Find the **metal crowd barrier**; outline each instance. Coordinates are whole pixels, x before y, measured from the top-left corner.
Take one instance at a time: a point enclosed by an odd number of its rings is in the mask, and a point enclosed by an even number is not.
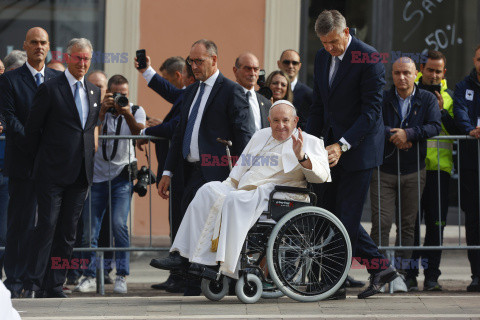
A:
[[[93,248],[92,249],[90,240],[88,247],[74,248],[74,252],[80,252],[95,251],[97,255],[97,292],[104,296],[104,252],[135,251],[166,251],[170,248],[164,247],[154,247],[152,244],[152,185],[148,185],[149,213],[149,242],[148,246],[142,247],[138,247],[117,248],[112,246],[112,214],[108,215],[110,222],[110,246]],[[453,175],[458,178],[458,184],[457,188],[458,196],[458,245],[425,246],[421,245],[421,241],[419,246],[403,246],[401,236],[401,222],[398,227],[399,237],[399,246],[394,246],[384,245],[380,243],[379,249],[386,251],[389,257],[393,256],[393,252],[399,250],[459,250],[472,249],[479,250],[480,246],[470,246],[462,245],[461,232],[461,212],[460,199],[461,195],[460,188],[460,174]],[[146,139],[150,142],[146,146],[148,149],[148,167],[151,167],[152,150],[150,141],[163,139],[151,136],[100,136],[101,139],[127,139],[131,140]],[[465,136],[437,136],[430,139],[437,139],[437,150],[441,140],[452,140],[456,141],[457,147],[456,157],[457,161],[457,172],[460,173],[460,140],[470,139],[475,140],[473,137]],[[420,170],[417,170],[418,194],[418,200],[419,212],[421,209]],[[133,224],[132,220],[131,207],[129,215],[129,237],[131,242],[132,236],[132,228]],[[378,201],[379,211],[381,211],[380,190],[380,184],[379,182],[378,199],[371,199],[371,201]],[[381,216],[379,212],[379,242],[381,238]],[[130,142],[128,151],[130,156],[134,150],[134,146]],[[398,208],[401,208],[400,187],[398,190]],[[477,140],[478,153],[480,157],[480,140]],[[111,208],[112,199],[109,191],[109,208]],[[400,174],[400,158],[398,155],[398,172]],[[417,157],[417,169],[420,168],[420,159]],[[439,221],[441,221],[440,202],[439,196]],[[398,211],[398,221],[401,221],[401,210]],[[438,157],[438,166],[437,171],[441,170]],[[421,228],[419,228],[419,239],[421,240]],[[376,168],[379,172],[378,179],[380,179],[380,168]],[[419,147],[417,143],[417,155],[419,155]],[[90,214],[89,224],[91,229],[91,216]],[[400,183],[400,175],[398,174],[398,183]],[[480,172],[480,161],[477,168]],[[440,181],[438,181],[439,188],[438,192],[440,192]],[[417,215],[419,220],[420,227],[420,215]],[[89,204],[91,213],[91,200]],[[480,204],[480,193],[478,197]],[[5,137],[0,137],[3,141]],[[1,246],[0,250],[5,250]],[[99,144],[99,149],[101,148],[101,144]],[[441,229],[440,223],[438,228]],[[138,147],[136,152],[139,152]],[[438,242],[441,243],[441,238]]]

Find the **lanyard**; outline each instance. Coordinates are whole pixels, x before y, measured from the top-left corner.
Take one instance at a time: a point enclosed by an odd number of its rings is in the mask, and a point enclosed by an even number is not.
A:
[[[113,148],[109,159],[107,155],[106,149],[107,139],[103,139],[102,144],[102,151],[103,157],[105,161],[112,161],[115,156],[116,156],[119,140],[120,139],[115,139],[114,141]],[[123,119],[123,116],[119,116],[117,123],[115,134],[117,137],[120,133],[120,131]],[[106,120],[103,129],[103,135],[107,135],[107,122]]]

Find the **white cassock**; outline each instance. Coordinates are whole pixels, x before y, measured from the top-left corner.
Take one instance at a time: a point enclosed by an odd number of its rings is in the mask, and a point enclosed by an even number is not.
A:
[[[13,307],[11,301],[11,296],[10,291],[6,288],[1,280],[0,281],[0,319],[5,320],[19,320],[21,319],[18,313]]]
[[[275,185],[298,187],[306,187],[307,181],[313,183],[322,183],[331,180],[327,152],[324,147],[323,140],[303,132],[303,150],[308,156],[312,163],[312,170],[305,169],[298,161],[293,151],[291,138],[284,141],[277,141],[272,137],[271,128],[266,128],[256,132],[247,145],[230,174],[228,179],[223,182],[216,181],[207,183],[201,187],[187,209],[170,251],[178,251],[181,256],[188,258],[190,262],[208,265],[215,265],[221,261],[220,271],[224,274],[235,277],[238,261],[242,246],[248,232],[268,206],[268,198]],[[300,201],[308,201],[307,195],[283,194],[283,198]],[[217,251],[212,251],[212,239],[218,239]],[[293,133],[298,138],[298,130]]]

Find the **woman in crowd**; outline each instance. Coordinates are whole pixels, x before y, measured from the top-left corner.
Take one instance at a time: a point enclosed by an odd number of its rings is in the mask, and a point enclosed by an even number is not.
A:
[[[266,85],[272,92],[272,104],[279,100],[288,100],[289,102],[293,102],[293,92],[291,88],[291,84],[287,74],[280,70],[275,71],[271,72],[266,81]]]

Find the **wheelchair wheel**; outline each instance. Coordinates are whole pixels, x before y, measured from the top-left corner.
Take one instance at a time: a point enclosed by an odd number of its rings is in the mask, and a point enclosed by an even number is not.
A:
[[[282,291],[275,287],[276,288],[268,289],[263,289],[263,291],[261,297],[265,299],[276,299],[281,297],[285,295],[284,294]]]
[[[229,289],[229,285],[227,277],[223,276],[218,280],[202,279],[201,286],[202,293],[210,300],[214,301],[218,301],[225,297]]]
[[[267,263],[271,278],[277,287],[287,296],[297,301],[306,302],[319,301],[327,298],[339,289],[345,280],[351,265],[352,253],[350,239],[344,226],[333,214],[322,208],[308,206],[293,210],[282,218],[273,229],[268,242],[267,251]]]
[[[262,295],[262,283],[259,277],[253,274],[246,274],[247,281],[245,281],[245,276],[243,275],[239,278],[236,284],[235,289],[236,294],[239,300],[244,303],[249,304],[254,303],[258,301]]]

